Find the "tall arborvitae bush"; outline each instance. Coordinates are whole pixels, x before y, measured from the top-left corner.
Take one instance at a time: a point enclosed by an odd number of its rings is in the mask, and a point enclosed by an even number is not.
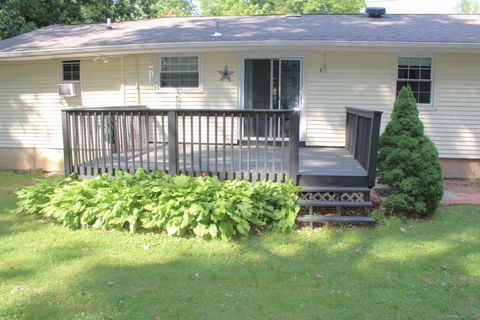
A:
[[[380,139],[379,162],[378,166],[380,181],[390,186],[390,193],[384,205],[387,211],[398,214],[404,214],[410,216],[429,216],[438,207],[443,193],[443,179],[437,151],[435,145],[425,136],[422,122],[419,118],[415,100],[410,87],[403,87],[398,94],[390,121]]]

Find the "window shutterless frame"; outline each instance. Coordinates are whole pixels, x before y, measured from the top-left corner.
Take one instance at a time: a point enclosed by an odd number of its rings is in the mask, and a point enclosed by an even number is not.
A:
[[[81,81],[81,61],[79,60],[63,60],[61,66],[61,76],[62,82],[73,82],[80,83]]]
[[[430,95],[429,97],[430,103],[417,103],[417,108],[424,110],[430,110],[435,109],[436,85],[436,56],[432,55],[424,54],[417,54],[414,53],[410,54],[398,54],[394,55],[394,70],[393,89],[392,87],[394,102],[397,95],[397,85],[399,81],[408,82],[410,81],[415,82],[430,82]],[[400,59],[430,59],[431,63],[430,70],[430,79],[411,79],[403,77],[399,77],[399,73]]]
[[[157,56],[155,68],[155,87],[157,93],[177,93],[179,89],[183,93],[203,93],[203,59],[202,55],[189,53],[183,54],[161,54]],[[161,64],[162,58],[184,58],[187,57],[197,57],[198,87],[174,87],[170,86],[164,87],[161,86],[161,80],[162,66]],[[182,71],[176,71],[174,72],[182,73]],[[163,72],[169,72],[168,70]],[[184,72],[190,72],[189,70]]]

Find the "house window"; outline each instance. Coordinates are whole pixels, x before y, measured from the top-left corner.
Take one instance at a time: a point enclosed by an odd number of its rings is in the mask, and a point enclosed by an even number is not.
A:
[[[62,68],[62,75],[63,81],[80,81],[80,61],[76,60],[77,61],[63,61]]]
[[[432,103],[433,82],[432,69],[432,57],[398,57],[398,70],[396,91],[397,95],[402,87],[409,85],[412,90],[417,103],[423,105],[431,105]]]
[[[199,67],[199,60],[198,56],[182,56],[178,57],[161,57],[160,62],[160,88],[198,88],[200,84]]]

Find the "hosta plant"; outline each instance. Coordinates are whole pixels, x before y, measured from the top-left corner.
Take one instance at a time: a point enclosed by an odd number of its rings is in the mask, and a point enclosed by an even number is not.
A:
[[[182,236],[193,235],[206,238],[230,238],[248,235],[253,228],[260,231],[269,230],[287,232],[295,228],[295,219],[299,209],[297,202],[298,188],[289,181],[285,183],[261,182],[254,185],[245,180],[236,180],[220,181],[215,177],[202,177],[170,176],[161,172],[149,174],[140,169],[135,174],[121,173],[114,177],[105,175],[92,179],[77,180],[70,178],[57,185],[42,184],[35,187],[26,188],[19,192],[19,211],[56,220],[64,225],[75,229],[80,228],[127,229],[131,232],[146,230],[164,232],[172,236]]]

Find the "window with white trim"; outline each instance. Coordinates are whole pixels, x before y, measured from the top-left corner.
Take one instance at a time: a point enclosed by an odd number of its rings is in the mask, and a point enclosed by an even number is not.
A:
[[[200,84],[199,63],[199,56],[169,56],[160,58],[160,79],[159,84],[160,88],[199,88]]]
[[[398,68],[396,90],[397,95],[402,87],[407,85],[411,87],[414,96],[418,104],[423,105],[432,105],[433,89],[433,61],[432,57],[398,57]]]
[[[75,60],[71,61],[63,61],[62,66],[62,80],[65,81],[80,81],[80,61],[78,60]]]

